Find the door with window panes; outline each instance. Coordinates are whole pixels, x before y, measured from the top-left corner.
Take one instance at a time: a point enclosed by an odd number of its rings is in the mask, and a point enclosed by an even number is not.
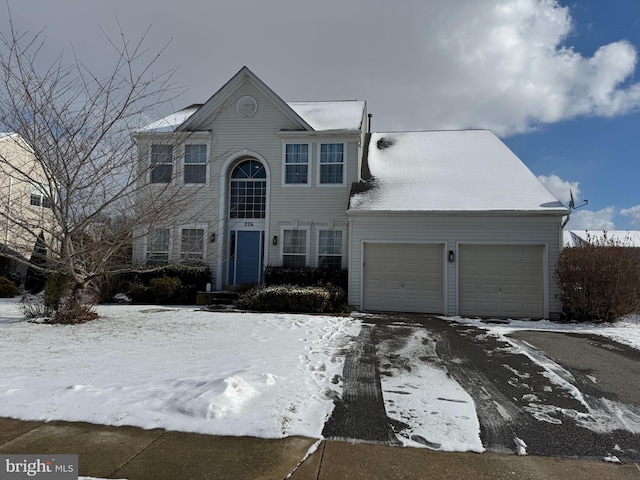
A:
[[[262,282],[264,250],[267,181],[265,168],[260,162],[254,159],[245,159],[237,164],[232,170],[229,180],[228,215],[228,247],[227,280],[229,285],[257,284]]]

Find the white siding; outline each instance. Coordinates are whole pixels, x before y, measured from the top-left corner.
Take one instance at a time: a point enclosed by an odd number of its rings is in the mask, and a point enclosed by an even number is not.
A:
[[[348,222],[347,211],[351,183],[358,180],[358,168],[360,151],[360,132],[344,132],[329,134],[314,132],[304,132],[281,110],[282,106],[275,103],[250,81],[245,81],[223,103],[227,106],[206,122],[198,125],[197,136],[207,135],[210,154],[209,177],[205,186],[188,186],[183,190],[190,195],[189,210],[171,222],[175,225],[196,223],[205,225],[209,235],[216,234],[215,244],[207,244],[207,261],[212,271],[220,273],[223,283],[227,273],[219,268],[228,256],[227,211],[228,175],[240,159],[252,157],[266,164],[268,173],[267,210],[264,226],[265,238],[265,265],[280,263],[281,238],[276,246],[272,244],[273,236],[280,236],[281,229],[295,225],[310,230],[309,264],[315,266],[317,259],[317,244],[316,237],[318,229],[346,229]],[[322,143],[344,142],[346,146],[345,186],[318,186],[316,180],[318,156],[318,145]],[[300,187],[282,184],[283,166],[283,143],[310,143],[310,186]],[[236,103],[242,96],[253,96],[257,102],[257,111],[253,116],[243,117],[236,111]],[[143,152],[153,143],[160,143],[160,135],[143,134],[138,137],[139,150]],[[144,244],[142,239],[134,248],[136,259],[141,260]],[[166,134],[165,138],[176,137],[184,141],[184,134]],[[173,163],[179,163],[182,159],[177,157]],[[343,253],[346,261],[348,248]],[[176,235],[177,230],[172,229],[172,234]],[[149,161],[142,157],[141,162]]]
[[[506,216],[473,214],[463,215],[430,215],[422,213],[397,213],[385,215],[351,215],[350,220],[349,303],[357,308],[361,308],[362,278],[362,242],[380,241],[387,242],[421,242],[444,243],[446,252],[454,251],[455,261],[446,263],[446,298],[445,313],[449,315],[457,315],[458,255],[458,245],[467,243],[540,245],[546,247],[548,263],[544,274],[549,276],[548,291],[544,292],[549,305],[549,315],[557,314],[562,310],[557,295],[559,291],[553,277],[560,250],[560,226],[561,218],[553,216]]]

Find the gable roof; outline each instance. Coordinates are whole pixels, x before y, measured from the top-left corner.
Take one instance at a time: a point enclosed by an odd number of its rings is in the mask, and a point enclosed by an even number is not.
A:
[[[251,82],[261,93],[271,100],[278,109],[295,124],[299,125],[300,129],[313,131],[313,128],[303,119],[247,67],[245,66],[211,97],[192,115],[179,126],[179,130],[197,130],[200,123],[205,122],[210,118],[216,115],[228,97],[231,95],[247,81]]]
[[[361,128],[366,109],[366,102],[357,100],[343,101],[297,102],[285,102],[245,66],[221,88],[204,104],[195,104],[171,114],[144,127],[139,131],[160,133],[181,130],[197,130],[198,125],[215,116],[228,97],[246,81],[252,82],[254,86],[272,101],[276,107],[304,131],[332,131],[357,130]]]
[[[371,188],[352,194],[349,212],[370,212],[374,211],[407,212],[411,211],[438,212],[547,212],[559,215],[567,214],[567,209],[533,174],[512,151],[489,130],[468,130],[464,131],[445,131],[374,133],[370,136],[367,161],[372,178],[369,183]]]

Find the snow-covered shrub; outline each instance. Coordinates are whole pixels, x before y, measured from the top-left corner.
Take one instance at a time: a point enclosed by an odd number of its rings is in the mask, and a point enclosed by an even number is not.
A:
[[[246,292],[237,299],[235,303],[237,307],[249,310],[306,313],[319,313],[331,311],[331,294],[328,288],[322,287],[303,287],[292,285],[277,285],[279,286],[256,287]]]
[[[626,315],[640,312],[640,248],[626,247],[606,240],[571,248],[565,248],[560,255],[555,274],[561,292],[560,297],[566,319],[576,321],[615,321]]]

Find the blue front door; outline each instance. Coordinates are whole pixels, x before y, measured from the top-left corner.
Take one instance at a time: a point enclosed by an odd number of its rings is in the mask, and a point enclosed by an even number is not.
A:
[[[235,284],[256,284],[260,283],[261,273],[261,246],[262,232],[258,231],[236,231],[235,274]]]

